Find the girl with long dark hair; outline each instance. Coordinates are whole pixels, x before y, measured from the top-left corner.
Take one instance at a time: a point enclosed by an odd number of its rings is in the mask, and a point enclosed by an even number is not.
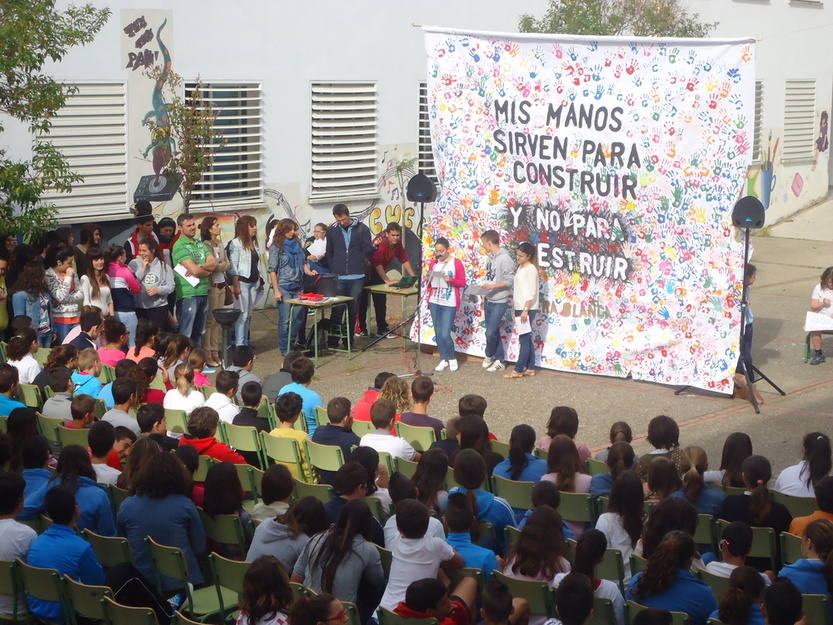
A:
[[[297,601],[292,605],[289,615],[289,622],[293,625],[346,625],[349,621],[349,617],[342,603],[330,594],[327,593]]]
[[[666,457],[660,456],[653,459],[648,466],[648,473],[646,501],[652,504],[658,503],[671,496],[681,488],[682,484],[677,467]]]
[[[507,555],[503,573],[511,577],[522,579],[550,582],[557,573],[569,573],[572,567],[566,557],[566,549],[561,527],[561,516],[549,506],[540,506],[531,513],[518,538]]]
[[[540,449],[548,449],[552,439],[561,434],[565,435],[574,441],[583,467],[587,459],[591,457],[591,453],[586,444],[575,441],[579,426],[579,417],[577,412],[573,407],[560,405],[554,407],[551,411],[546,428],[546,434],[537,441],[536,446]]]
[[[235,324],[235,337],[236,345],[245,345],[249,343],[248,334],[258,286],[262,283],[262,279],[259,269],[259,261],[257,235],[257,224],[255,218],[249,214],[239,217],[235,225],[235,236],[228,244],[229,259],[229,273],[232,279],[232,287],[235,297],[239,298],[241,313]]]
[[[591,477],[583,472],[583,467],[573,440],[566,435],[560,434],[553,439],[549,448],[547,463],[548,473],[540,479],[555,483],[560,491],[579,493],[589,493]],[[585,523],[566,521],[571,530],[578,537],[585,528]]]
[[[729,586],[720,599],[718,610],[710,615],[712,619],[719,620],[722,625],[754,625],[764,623],[764,619],[760,609],[766,584],[760,573],[751,566],[739,566],[732,571],[729,578]]]
[[[642,483],[634,471],[625,471],[618,476],[613,484],[608,505],[608,511],[600,515],[596,523],[596,529],[601,531],[605,535],[609,548],[618,549],[622,554],[625,572],[625,583],[629,580],[631,575],[630,564],[630,558],[639,539],[642,535],[644,514],[643,509],[644,501]]]
[[[103,314],[113,316],[114,308],[109,279],[107,275],[107,263],[103,251],[97,247],[90,247],[86,255],[85,272],[81,273],[80,283],[83,294],[83,306],[96,306]]]
[[[46,281],[46,273],[43,263],[39,260],[32,260],[23,265],[13,287],[12,304],[14,315],[26,315],[32,320],[32,328],[37,331],[39,346],[44,347],[50,346],[53,337],[51,296]],[[11,281],[11,276],[7,276],[7,280]]]
[[[726,437],[722,451],[720,467],[718,471],[704,471],[704,480],[708,483],[720,484],[725,487],[743,487],[744,485],[741,469],[742,462],[753,454],[751,438],[745,432],[734,432]]]
[[[295,316],[290,325],[288,300],[298,296],[303,290],[304,275],[315,275],[306,262],[298,235],[299,230],[297,224],[292,220],[287,218],[279,221],[273,233],[271,242],[268,248],[268,270],[278,311],[279,346],[282,353],[287,354],[290,349],[289,340],[291,335],[296,345],[304,343],[305,335],[306,307],[296,307]]]
[[[100,248],[103,240],[102,229],[100,225],[91,223],[87,223],[80,226],[80,242],[74,246],[73,250],[76,269],[80,275],[86,275],[88,268],[88,253],[91,248],[96,247]]]
[[[137,363],[143,359],[148,358],[156,359],[157,355],[157,337],[159,333],[159,327],[157,323],[151,319],[145,318],[141,318],[137,325],[135,344],[132,348],[129,348],[126,357],[127,358]]]
[[[510,436],[509,447],[509,454],[507,458],[494,467],[492,473],[506,479],[517,481],[538,482],[548,471],[546,461],[537,457],[532,453],[535,445],[535,430],[527,424],[520,424],[513,427]]]
[[[462,292],[466,285],[465,269],[461,260],[451,255],[449,250],[450,242],[444,237],[439,237],[434,242],[434,252],[428,268],[427,294],[431,319],[440,358],[439,364],[435,367],[436,371],[449,370],[453,372],[459,367],[456,357],[454,343],[451,337],[457,310],[460,306]]]
[[[7,363],[17,369],[20,384],[31,384],[42,370],[34,355],[39,349],[36,332],[31,328],[22,328],[9,341],[6,348]]]
[[[613,605],[616,625],[625,625],[625,601],[617,584],[612,581],[598,578],[595,574],[596,566],[600,564],[604,558],[608,545],[605,535],[601,531],[590,529],[583,533],[577,542],[571,572],[584,574],[591,580],[595,598],[608,599]],[[557,588],[568,573],[557,573],[552,582],[552,586]]]
[[[611,424],[609,435],[611,446],[616,443],[619,442],[631,443],[633,437],[631,427],[627,422],[622,421],[618,421]],[[595,455],[595,459],[604,462],[606,461],[610,448],[609,447],[600,451]]]
[[[665,500],[653,508],[644,523],[642,537],[634,549],[634,553],[649,559],[667,532],[678,530],[694,536],[698,520],[697,513],[693,506],[685,500],[671,497]]]
[[[293,600],[293,593],[286,573],[277,559],[271,556],[261,556],[252,562],[246,572],[243,582],[243,591],[240,598],[239,605],[240,612],[234,625],[286,625],[288,621],[288,612]]]
[[[634,469],[635,459],[635,452],[629,443],[625,442],[615,442],[609,448],[605,461],[610,472],[597,474],[592,476],[590,486],[590,492],[594,497],[609,496],[614,481],[624,471]]]
[[[533,326],[539,307],[539,269],[536,258],[537,255],[535,245],[525,240],[516,249],[517,269],[513,283],[513,303],[515,324],[518,329],[519,339],[519,354],[514,370],[505,374],[503,378],[517,378],[536,375],[535,356],[533,337]]]
[[[448,457],[442,449],[434,448],[426,451],[422,454],[412,480],[413,484],[417,491],[417,499],[430,510],[438,514],[444,509],[448,494],[444,486],[448,468]]]
[[[138,255],[130,261],[129,268],[141,284],[141,288],[136,299],[136,313],[139,318],[154,322],[161,331],[170,331],[170,315],[168,305],[168,298],[175,290],[175,281],[172,267],[164,258],[162,250],[158,242],[152,238],[141,239],[138,248]]]
[[[820,432],[812,432],[804,435],[802,449],[803,460],[797,464],[786,468],[779,474],[775,484],[775,490],[789,495],[803,497],[815,497],[815,485],[822,479],[829,475],[833,464],[831,460],[831,444],[828,436]]]
[[[124,324],[128,332],[128,346],[132,347],[135,343],[135,337],[137,322],[136,308],[134,295],[142,292],[142,287],[131,269],[126,265],[127,259],[123,246],[110,246],[105,253],[107,260],[107,274],[110,280],[114,305],[115,317]]]
[[[248,543],[253,531],[249,513],[243,508],[244,492],[235,466],[229,462],[220,462],[210,467],[206,475],[203,510],[210,516],[223,515],[235,515],[239,517]],[[217,548],[227,557],[239,558],[245,555],[230,545],[218,545]]]
[[[52,328],[56,336],[55,341],[60,344],[66,336],[79,322],[80,313],[83,297],[79,281],[72,266],[73,260],[73,252],[67,248],[57,249],[52,248],[47,255],[46,260],[47,269],[45,273],[46,283],[52,302]]]
[[[745,459],[742,464],[742,473],[746,489],[745,494],[729,495],[724,499],[718,517],[730,521],[740,521],[756,527],[771,527],[777,532],[787,531],[793,517],[784,505],[774,501],[767,487],[768,482],[771,478],[771,464],[765,457],[753,455]],[[757,559],[750,559],[750,563],[757,567],[763,563]]]
[[[695,556],[695,545],[691,535],[682,531],[671,531],[663,539],[648,559],[646,570],[633,576],[626,593],[626,598],[646,606],[688,613],[691,625],[706,625],[708,618],[717,608],[717,603],[711,589],[691,573],[690,568]]]
[[[59,456],[55,475],[52,479],[25,499],[23,509],[18,518],[24,520],[34,519],[44,512],[44,501],[48,490],[54,486],[64,486],[74,493],[80,513],[76,526],[78,530],[88,529],[100,535],[109,536],[115,535],[115,524],[107,491],[99,486],[87,450],[79,445],[66,445]]]

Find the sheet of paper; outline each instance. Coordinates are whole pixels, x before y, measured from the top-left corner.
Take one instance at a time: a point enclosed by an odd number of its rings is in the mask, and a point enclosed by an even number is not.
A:
[[[518,335],[526,334],[531,332],[531,325],[528,316],[526,322],[523,321],[521,315],[514,317],[515,324],[515,328]]]
[[[833,332],[833,318],[821,314],[808,311],[806,315],[804,327],[804,332],[825,331]]]
[[[490,290],[485,288],[481,285],[477,284],[472,284],[467,287],[465,291],[466,295],[477,296],[485,296],[489,294]]]
[[[184,278],[190,285],[195,287],[200,283],[200,279],[194,276],[187,276],[187,270],[183,264],[179,263],[174,267],[174,271]]]

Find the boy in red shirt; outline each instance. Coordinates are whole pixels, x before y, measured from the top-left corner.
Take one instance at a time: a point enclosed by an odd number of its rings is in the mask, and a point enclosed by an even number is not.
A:
[[[200,455],[207,455],[221,462],[226,461],[235,464],[246,464],[246,459],[226,444],[219,441],[215,438],[219,417],[217,411],[212,408],[203,406],[195,409],[191,413],[188,420],[188,434],[180,439],[179,446],[190,445],[194,447]]]
[[[435,578],[427,578],[415,581],[408,586],[406,593],[405,601],[398,604],[394,610],[397,615],[404,618],[434,618],[439,625],[469,625],[474,622],[472,618],[472,611],[475,604],[477,592],[477,583],[473,577],[464,577],[450,596],[444,584]]]

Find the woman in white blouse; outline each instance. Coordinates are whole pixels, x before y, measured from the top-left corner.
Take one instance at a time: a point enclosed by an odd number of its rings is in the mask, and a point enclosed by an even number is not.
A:
[[[518,378],[536,375],[535,356],[532,328],[534,320],[539,308],[539,270],[536,259],[536,248],[530,242],[522,242],[516,252],[518,266],[513,283],[513,302],[515,326],[519,336],[519,355],[514,370],[504,374],[503,378]]]
[[[799,463],[786,468],[781,472],[776,481],[774,489],[779,492],[789,495],[801,497],[815,497],[815,484],[831,473],[831,445],[828,436],[819,432],[812,432],[805,435],[803,441],[803,460]]]
[[[189,415],[196,408],[203,406],[205,402],[204,395],[193,387],[194,379],[194,371],[187,363],[183,363],[176,366],[174,370],[175,387],[166,392],[163,402],[164,409],[184,410]]]
[[[10,340],[6,348],[7,362],[18,370],[19,380],[19,384],[33,384],[35,377],[41,372],[41,367],[38,363],[33,354],[39,350],[39,344],[37,338],[37,334],[32,328],[23,328],[16,333]]]
[[[103,315],[114,315],[114,309],[109,280],[106,269],[106,262],[102,250],[97,247],[90,247],[86,255],[86,273],[80,277],[80,283],[83,296],[83,306],[97,306]]]

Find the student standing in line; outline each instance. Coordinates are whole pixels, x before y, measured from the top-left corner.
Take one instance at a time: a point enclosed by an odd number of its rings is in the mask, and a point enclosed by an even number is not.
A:
[[[179,236],[172,248],[172,262],[175,270],[176,294],[177,305],[176,310],[180,333],[190,338],[194,347],[201,346],[203,331],[205,327],[208,305],[209,278],[217,265],[217,261],[209,247],[202,241],[197,238],[197,228],[193,215],[182,213],[176,218],[181,230]],[[180,265],[184,268],[187,278],[176,271]],[[197,278],[197,285],[192,285],[188,279]]]
[[[155,322],[162,331],[170,331],[170,322],[168,304],[168,298],[175,290],[173,269],[164,259],[158,243],[153,239],[145,239],[139,243],[138,256],[129,262],[129,269],[135,273],[137,279],[141,284],[141,290],[136,297],[136,313],[140,319],[147,319]]]
[[[535,356],[532,327],[539,307],[539,268],[537,264],[535,247],[530,242],[522,242],[516,252],[518,266],[513,285],[513,303],[515,323],[519,328],[519,355],[514,370],[505,374],[504,378],[517,378],[536,375]]]
[[[506,368],[503,362],[505,355],[504,349],[500,334],[501,323],[504,319],[512,297],[515,268],[515,263],[508,251],[500,247],[499,234],[494,230],[489,230],[481,234],[482,245],[488,256],[486,276],[487,282],[481,285],[489,291],[484,297],[484,308],[486,341],[485,354],[482,366],[490,372],[500,371]]]
[[[73,327],[79,323],[83,293],[80,288],[80,283],[76,277],[72,264],[73,260],[73,251],[69,249],[51,250],[46,259],[46,264],[49,268],[45,271],[46,283],[52,302],[52,320],[53,330],[56,336],[55,343],[60,344]]]
[[[113,301],[107,271],[105,255],[99,247],[91,247],[87,253],[86,272],[81,275],[80,281],[84,306],[94,306],[108,315],[114,315]]]
[[[218,366],[220,361],[219,353],[222,343],[222,328],[213,316],[213,310],[225,306],[226,285],[226,271],[231,271],[230,262],[220,238],[221,224],[216,216],[211,215],[204,217],[199,227],[202,241],[211,248],[218,265],[212,273],[209,279],[208,306],[205,335],[205,347],[208,351],[209,361],[209,366],[214,367]],[[247,309],[243,308],[240,317],[245,320]],[[241,298],[241,304],[245,303]],[[248,218],[254,221],[253,217]]]
[[[440,358],[439,364],[435,367],[435,371],[443,371],[447,369],[453,372],[458,369],[453,339],[451,337],[457,310],[460,306],[462,291],[466,285],[465,269],[460,259],[452,257],[449,251],[449,240],[440,236],[434,243],[434,256],[429,265],[428,294],[429,308]]]
[[[115,316],[118,320],[124,324],[128,332],[128,346],[134,346],[137,323],[137,317],[135,308],[134,294],[141,293],[141,285],[134,274],[126,265],[126,255],[124,249],[120,246],[111,246],[106,250],[107,264],[107,274],[110,279]]]
[[[13,314],[25,316],[31,318],[32,328],[38,332],[38,342],[41,347],[49,347],[53,339],[52,320],[52,303],[50,290],[47,285],[45,269],[43,263],[38,260],[33,260],[24,265],[13,287],[12,304]]]

